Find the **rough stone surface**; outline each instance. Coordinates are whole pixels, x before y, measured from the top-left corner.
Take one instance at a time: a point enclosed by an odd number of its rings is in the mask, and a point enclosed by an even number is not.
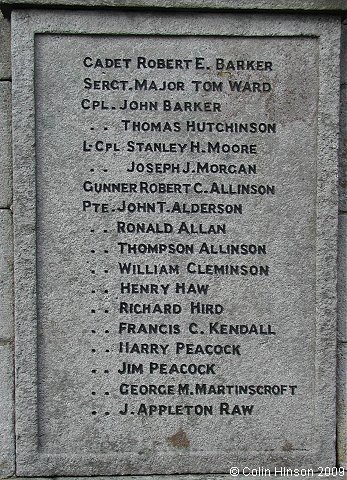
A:
[[[4,19],[1,13],[0,14],[0,73],[0,80],[7,80],[11,77],[10,46],[10,23],[8,19]]]
[[[338,254],[338,340],[346,342],[347,340],[347,269],[347,214],[339,214],[339,231]]]
[[[340,343],[338,346],[338,363],[337,386],[338,390],[337,399],[337,455],[338,465],[343,466],[346,470],[347,474],[347,343]]]
[[[231,466],[302,467],[334,466],[335,460],[335,376],[337,184],[339,21],[335,17],[305,18],[294,16],[174,15],[102,13],[14,11],[13,16],[13,49],[16,315],[18,475],[83,475],[214,472],[227,473]],[[216,122],[216,118],[236,122],[276,122],[278,131],[262,135],[209,133],[210,142],[257,145],[257,176],[231,178],[218,172],[212,177],[195,171],[183,172],[188,160],[196,169],[201,158],[210,163],[252,162],[251,154],[206,154],[205,136],[185,129],[187,120]],[[211,257],[194,250],[191,256],[123,254],[118,242],[156,243],[213,244],[266,244],[266,258]],[[221,103],[222,115],[211,112],[122,111],[124,100],[186,101],[193,99]],[[241,385],[297,385],[297,395],[194,395],[194,384]],[[263,278],[187,275],[190,261],[201,264],[220,264],[269,265],[271,275]],[[205,202],[244,204],[243,216],[198,215],[193,219],[173,210],[173,201],[190,205],[201,203],[200,184]],[[150,373],[149,362],[217,365],[214,378]],[[231,324],[270,324],[276,336],[207,335],[210,320]],[[276,195],[229,198],[210,189],[213,181],[219,184],[276,184]],[[135,66],[137,55],[153,58],[203,58],[204,68],[143,70]],[[175,340],[195,344],[240,344],[242,354],[232,356],[176,353]],[[217,57],[230,58],[247,58],[272,61],[273,69],[237,73],[215,68]],[[131,314],[121,309],[120,301],[183,305],[185,315]],[[122,334],[121,323],[178,324],[179,335]],[[127,396],[119,390],[120,383],[174,386],[174,396]],[[169,284],[168,296],[129,296],[120,290],[121,282]],[[128,193],[129,183],[140,189],[140,181],[159,185],[196,185],[184,195]],[[155,264],[178,265],[172,278],[135,272],[123,276],[118,262],[148,265],[150,272]],[[211,416],[143,413],[143,407],[176,407],[182,404],[211,407]],[[125,149],[131,141],[186,145],[183,155],[173,149],[167,156]],[[172,174],[128,173],[133,162],[148,164],[166,161],[180,165]],[[143,89],[140,96],[135,87],[137,78],[159,82],[179,81],[187,87],[177,92]],[[166,202],[164,211],[120,214],[122,203],[159,201]],[[89,69],[96,58],[115,58],[133,59],[129,70]],[[209,295],[179,296],[174,289],[177,282],[209,285]],[[123,182],[124,194],[96,193],[82,185],[103,182]],[[124,353],[125,341],[142,345],[167,345],[168,353]],[[166,131],[126,129],[122,120],[170,123]],[[122,231],[118,221],[159,224],[145,236]],[[221,317],[190,312],[191,301],[225,306]],[[84,88],[92,81],[129,80],[125,90],[117,91]],[[254,406],[254,416],[221,415],[221,401],[231,405]],[[263,84],[264,93],[231,91],[229,79]],[[195,92],[192,80],[222,83],[224,90]],[[227,235],[204,232],[208,223],[226,223]],[[182,221],[204,226],[199,234],[178,229]],[[105,202],[110,210],[105,213],[82,209],[91,203]],[[121,377],[123,364],[144,366],[142,370]],[[180,385],[190,384],[186,394],[177,395]],[[95,112],[81,107],[97,101]],[[201,151],[196,152],[190,142],[200,142]],[[172,228],[167,236],[162,229],[164,224]],[[199,330],[187,331],[190,322]],[[111,142],[111,151],[105,152],[106,142]]]
[[[12,214],[10,210],[0,210],[0,296],[1,300],[0,319],[0,341],[7,341],[13,339],[13,259],[12,236]]]
[[[340,114],[341,121],[340,122],[340,157],[339,180],[339,208],[343,211],[347,212],[347,25],[345,22],[342,26],[341,47],[341,79]]]
[[[0,4],[7,5],[77,5],[85,7],[106,7],[110,6],[115,7],[135,7],[139,8],[152,7],[173,9],[182,8],[237,10],[280,10],[319,11],[347,11],[347,6],[345,0],[266,0],[14,0],[1,0]]]
[[[1,184],[0,195],[0,208],[4,208],[9,207],[12,203],[12,169],[11,136],[11,82],[7,81],[2,81],[0,84],[0,136],[1,140],[0,145],[0,180]]]
[[[211,475],[207,474],[201,475],[185,475],[184,480],[230,480],[231,478],[235,480],[245,480],[251,478],[254,480],[264,480],[264,478],[271,478],[271,476],[258,475],[255,471],[251,476],[246,468],[245,474],[234,476],[229,474],[225,475]],[[311,474],[313,473],[304,470],[302,474],[292,475],[298,480],[306,480],[308,476],[314,480],[320,480],[322,477],[325,480],[334,480],[337,478],[344,480],[347,478],[347,472],[344,472],[341,468],[337,475],[330,475],[327,471],[326,475],[324,471]],[[165,475],[165,478],[161,475],[143,475],[139,476],[127,475],[125,480],[164,480],[182,480],[182,475]],[[58,480],[87,480],[91,477],[53,477]],[[15,477],[19,480],[44,480],[52,477]],[[97,477],[101,480],[124,480],[124,476],[111,476],[109,477]],[[273,473],[272,478],[279,478],[279,474],[277,477]],[[261,473],[261,467],[257,470]],[[287,477],[290,477],[289,473]]]
[[[0,377],[1,381],[0,386],[0,402],[1,406],[0,417],[0,477],[8,477],[14,474],[15,463],[14,440],[14,411],[13,386],[14,382],[13,361],[13,350],[11,344],[5,344],[0,341]]]

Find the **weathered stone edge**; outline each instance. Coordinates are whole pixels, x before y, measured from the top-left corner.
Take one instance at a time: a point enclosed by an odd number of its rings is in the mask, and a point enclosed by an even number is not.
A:
[[[107,476],[85,477],[10,477],[10,480],[52,480],[50,479],[59,480],[92,480],[90,479],[99,480],[251,480],[262,480],[272,478],[278,479],[293,478],[297,480],[305,480],[309,479],[318,480],[347,480],[347,472],[345,468],[345,474],[340,476],[340,475],[331,476],[329,475],[325,476],[315,472],[313,475],[308,475],[308,470],[306,475],[296,475],[292,477],[288,476],[275,476],[273,472],[271,475],[250,475],[250,474],[234,476],[230,474],[209,474],[187,475],[178,474],[176,475],[164,475],[136,476]],[[261,465],[259,468],[259,474],[261,471]],[[267,467],[263,466],[264,470]]]
[[[56,480],[89,480],[93,478],[96,480],[251,480],[265,480],[269,478],[282,479],[292,477],[275,477],[274,474],[268,476],[257,474],[251,477],[247,472],[247,475],[240,475],[234,476],[230,474],[208,474],[186,475],[173,475],[129,476],[111,476],[89,477],[10,477],[16,480],[49,480],[53,478]],[[317,472],[312,476],[304,475],[300,475],[293,477],[297,480],[305,480],[309,479],[318,480],[347,480],[347,472],[345,468],[344,476],[332,475],[323,476]]]
[[[347,212],[341,211],[339,212],[338,227],[338,277],[337,281],[338,291],[338,303],[337,301],[338,313],[337,338],[338,342],[343,343],[347,342]]]
[[[13,366],[13,343],[2,344],[0,340],[0,374],[1,380],[0,401],[1,405],[0,428],[0,477],[5,478],[14,474],[15,470],[14,441],[14,411],[13,406],[14,388],[13,375],[14,377]]]
[[[10,208],[12,204],[12,152],[11,129],[11,82],[6,80],[0,80],[0,139],[1,137],[0,146],[0,177],[1,181],[0,196],[0,208]]]
[[[67,7],[76,6],[88,8],[113,7],[120,8],[147,8],[180,9],[218,10],[229,11],[245,10],[264,11],[284,11],[307,12],[324,12],[347,13],[347,2],[344,0],[240,0],[14,0],[0,0],[0,8],[4,5],[4,12],[7,13],[9,9],[21,7],[37,7],[44,6]]]
[[[337,462],[347,470],[347,21],[345,20],[342,25],[341,50],[341,75],[340,144],[339,187],[339,229],[338,252],[338,333],[337,356]]]
[[[12,230],[12,212],[8,209],[0,209],[0,296],[1,300],[0,319],[0,346],[13,342],[14,335],[13,314],[13,259]]]
[[[0,13],[0,80],[9,80],[11,76],[10,39],[10,23],[8,19],[4,19]]]
[[[338,357],[337,390],[337,464],[344,467],[347,475],[347,400],[346,396],[347,382],[347,342],[342,342],[338,344],[338,349],[337,353]]]
[[[15,471],[14,417],[14,369],[13,308],[13,276],[12,213],[9,208],[0,208],[0,296],[1,300],[0,325],[0,403],[1,407],[0,422],[0,478],[4,478],[12,476]],[[0,179],[0,185],[4,179]]]
[[[347,212],[347,21],[344,21],[342,25],[341,36],[341,65],[340,88],[340,143],[339,147],[340,151],[339,153],[340,157],[339,174],[339,209],[343,212]]]
[[[0,125],[0,244],[0,296],[1,300],[0,323],[0,396],[1,413],[0,418],[0,477],[5,478],[14,475],[15,471],[14,408],[14,337],[13,298],[13,246],[12,213],[11,209],[12,201],[12,165],[11,152],[12,148],[11,129],[11,80],[10,29],[10,22],[0,14],[0,107],[1,114]]]

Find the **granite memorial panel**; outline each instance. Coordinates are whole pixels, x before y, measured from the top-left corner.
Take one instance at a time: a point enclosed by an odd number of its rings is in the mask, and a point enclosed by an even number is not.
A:
[[[231,467],[272,469],[334,465],[335,433],[336,201],[339,21],[332,17],[314,18],[217,14],[163,14],[14,11],[13,18],[13,59],[16,323],[18,474],[23,475],[93,475],[227,472]]]

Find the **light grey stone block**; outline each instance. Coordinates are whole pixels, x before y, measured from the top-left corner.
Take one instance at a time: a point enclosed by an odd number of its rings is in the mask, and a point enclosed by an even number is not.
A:
[[[17,466],[19,475],[82,475],[202,473],[228,473],[230,466],[313,468],[335,465],[336,414],[335,410],[336,318],[337,168],[340,20],[332,17],[176,14],[172,15],[126,13],[14,11],[13,16],[13,76],[15,216],[16,351],[17,372],[16,389]],[[187,121],[272,124],[266,135],[215,130],[208,133],[188,129]],[[266,245],[256,256],[204,254],[203,242],[215,245]],[[238,214],[186,214],[183,207],[203,203],[241,205]],[[177,305],[184,313],[131,312],[119,302]],[[188,245],[190,250],[167,252],[123,253],[120,245]],[[190,102],[215,102],[222,110],[189,111],[165,111],[166,102]],[[252,143],[257,146],[257,173],[228,178],[227,165],[252,162]],[[257,335],[215,333],[210,323],[218,321],[224,325],[256,326]],[[258,71],[234,71],[227,63],[219,70],[217,58],[258,61]],[[239,198],[238,185],[264,185],[268,196],[260,195]],[[158,101],[158,110],[121,109],[129,101]],[[141,284],[167,287],[168,295],[136,294]],[[190,302],[216,304],[211,314],[192,312]],[[256,82],[243,93],[232,90],[229,81]],[[192,283],[196,291],[182,296],[176,284]],[[206,231],[206,225],[225,222],[225,232]],[[216,155],[207,141],[226,144],[225,150]],[[150,227],[143,236],[132,230],[136,222]],[[217,355],[219,349],[233,344],[235,355]],[[212,275],[223,263],[233,275]],[[141,171],[141,165],[159,164],[158,172]],[[133,298],[121,289],[129,283],[135,286]],[[149,328],[164,324],[164,332],[148,334]],[[199,171],[201,161],[211,165],[209,174]],[[174,69],[160,59],[180,59]],[[151,389],[149,396],[137,391],[137,384]],[[150,362],[163,364],[161,371],[152,371]],[[183,365],[192,365],[192,370],[202,366],[195,377]],[[153,210],[132,211],[147,202]],[[123,375],[122,369],[136,364],[137,369]],[[162,174],[163,163],[177,169]],[[197,94],[195,82],[207,86]],[[183,370],[166,373],[172,364]],[[229,147],[245,145],[242,153]],[[184,353],[179,353],[177,342],[183,342]],[[206,287],[198,296],[196,284]],[[244,395],[236,386],[248,387]],[[204,385],[213,385],[205,396]],[[135,393],[125,391],[134,383]],[[151,146],[140,152],[142,144]]]
[[[13,266],[12,213],[10,210],[0,210],[0,296],[1,300],[0,319],[0,341],[4,341],[13,340],[14,323],[13,312]]]
[[[347,343],[340,343],[338,346],[338,362],[337,385],[337,454],[338,464],[346,469],[347,474]]]
[[[77,5],[85,7],[134,7],[138,8],[153,7],[171,9],[175,8],[192,9],[202,9],[243,10],[272,10],[276,11],[280,10],[319,11],[331,12],[338,11],[347,11],[346,0],[317,0],[313,1],[309,0],[212,0],[14,0],[1,0],[0,4],[17,6],[22,5],[53,5],[57,6],[62,5]]]
[[[0,413],[0,479],[14,475],[15,462],[14,441],[14,392],[13,390],[14,380],[13,357],[12,344],[5,344],[0,341],[0,406],[1,404]]]
[[[10,22],[8,19],[4,19],[0,12],[0,80],[6,80],[10,79],[11,75],[11,67],[10,38]]]
[[[5,81],[0,82],[0,140],[1,138],[0,147],[0,182],[1,186],[0,193],[0,208],[4,208],[9,207],[12,203],[12,155],[11,148],[12,150],[11,135],[11,82]]]

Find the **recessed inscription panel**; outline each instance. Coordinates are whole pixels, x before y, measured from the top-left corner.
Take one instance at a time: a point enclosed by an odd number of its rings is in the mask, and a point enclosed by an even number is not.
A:
[[[39,35],[36,40],[38,324],[40,441],[43,452],[125,453],[226,452],[310,450],[312,446],[315,350],[316,119],[318,79],[316,39],[303,38],[232,38],[120,36],[108,37]]]
[[[24,476],[227,472],[231,466],[276,469],[286,466],[310,468],[334,462],[334,339],[335,165],[337,98],[337,21],[327,18],[312,22],[295,17],[204,16],[127,14],[16,12],[13,21],[13,55],[16,323],[16,384],[17,474]]]

